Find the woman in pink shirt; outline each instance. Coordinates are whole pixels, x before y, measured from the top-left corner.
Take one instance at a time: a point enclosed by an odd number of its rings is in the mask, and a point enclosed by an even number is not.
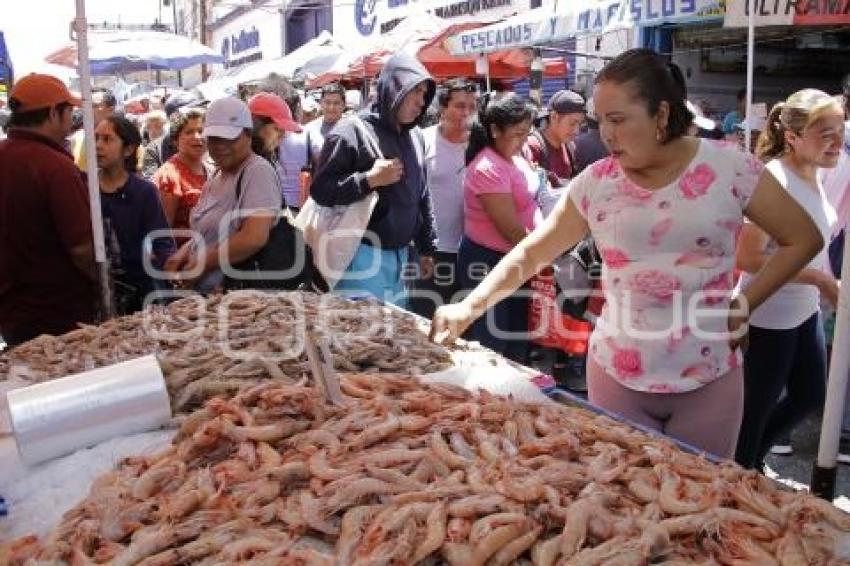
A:
[[[532,275],[590,232],[598,245],[603,262],[602,279],[606,304],[591,338],[587,372],[590,402],[724,458],[733,454],[740,427],[743,407],[743,381],[739,345],[745,336],[748,314],[792,277],[823,247],[823,239],[806,214],[756,159],[737,150],[685,135],[693,118],[685,106],[686,90],[682,72],[651,50],[635,49],[620,54],[597,75],[594,99],[602,139],[611,153],[571,181],[567,194],[537,230],[521,241],[463,302],[438,309],[431,329],[435,338],[453,338],[490,307],[512,293]],[[777,250],[736,299],[732,299],[735,244],[745,216],[777,241]]]
[[[464,235],[458,251],[458,277],[463,290],[472,290],[503,257],[537,225],[541,215],[534,197],[538,187],[538,177],[521,153],[531,127],[535,111],[533,106],[517,95],[510,95],[492,103],[485,97],[477,121],[472,128],[466,155],[467,169],[464,185]],[[516,361],[524,362],[527,351],[527,296],[521,291],[492,306],[489,313],[470,328],[470,338]]]

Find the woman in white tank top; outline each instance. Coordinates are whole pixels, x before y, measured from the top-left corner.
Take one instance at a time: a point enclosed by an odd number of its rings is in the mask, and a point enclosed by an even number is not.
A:
[[[736,454],[737,461],[745,467],[762,467],[765,455],[775,441],[792,430],[800,421],[823,405],[826,388],[826,350],[819,305],[822,298],[833,305],[837,302],[838,284],[830,269],[825,246],[796,277],[777,291],[750,315],[749,347],[744,360],[745,390],[744,416]],[[780,184],[807,213],[825,241],[829,241],[837,217],[826,197],[817,173],[820,168],[836,167],[844,139],[843,110],[838,100],[818,90],[805,89],[790,96],[785,102],[777,104],[770,113],[767,126],[758,141],[757,153]],[[737,264],[743,272],[742,285],[747,286],[779,245],[754,224],[746,223],[743,228],[738,247]],[[788,393],[780,400],[784,388]]]

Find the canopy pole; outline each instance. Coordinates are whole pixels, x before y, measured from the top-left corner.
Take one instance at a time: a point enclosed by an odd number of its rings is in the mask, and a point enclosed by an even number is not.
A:
[[[754,72],[755,20],[756,0],[747,0],[748,12],[748,29],[747,52],[746,102],[745,117],[745,151],[749,152],[751,147],[752,129],[753,79]]]
[[[842,285],[840,289],[838,304],[836,308],[836,321],[825,406],[821,429],[817,459],[812,471],[811,488],[814,494],[831,502],[834,498],[837,472],[837,460],[845,401],[850,370],[850,349],[844,347],[850,337],[850,299],[846,285]],[[841,282],[850,281],[850,245],[845,245],[844,249]]]
[[[92,104],[91,76],[87,37],[87,25],[85,15],[85,0],[76,0],[76,17],[72,26],[75,32],[78,52],[78,60],[81,89],[84,131],[84,148],[86,159],[90,210],[95,258],[98,269],[102,315],[106,319],[113,317],[112,299],[109,272],[109,266],[105,250],[99,183],[96,156],[94,129],[94,114]]]

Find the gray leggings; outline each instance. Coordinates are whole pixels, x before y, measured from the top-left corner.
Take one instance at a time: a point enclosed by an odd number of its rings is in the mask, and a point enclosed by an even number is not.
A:
[[[730,459],[734,454],[742,419],[744,399],[743,372],[740,368],[731,371],[712,382],[696,390],[685,393],[671,394],[641,392],[630,389],[620,384],[589,356],[587,363],[587,380],[589,401],[593,404],[620,415],[637,424],[643,425],[717,456]]]

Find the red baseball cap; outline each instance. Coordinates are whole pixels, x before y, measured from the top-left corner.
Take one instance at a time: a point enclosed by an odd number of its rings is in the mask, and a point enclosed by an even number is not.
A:
[[[80,106],[82,102],[80,98],[74,96],[60,79],[50,75],[32,73],[22,78],[15,83],[9,96],[19,102],[20,106],[16,108],[16,112],[28,112],[54,106],[64,102],[73,106]]]
[[[302,132],[302,127],[293,118],[289,106],[278,96],[271,93],[261,92],[250,98],[248,102],[248,106],[251,114],[269,118],[279,127],[285,131],[292,132]]]

